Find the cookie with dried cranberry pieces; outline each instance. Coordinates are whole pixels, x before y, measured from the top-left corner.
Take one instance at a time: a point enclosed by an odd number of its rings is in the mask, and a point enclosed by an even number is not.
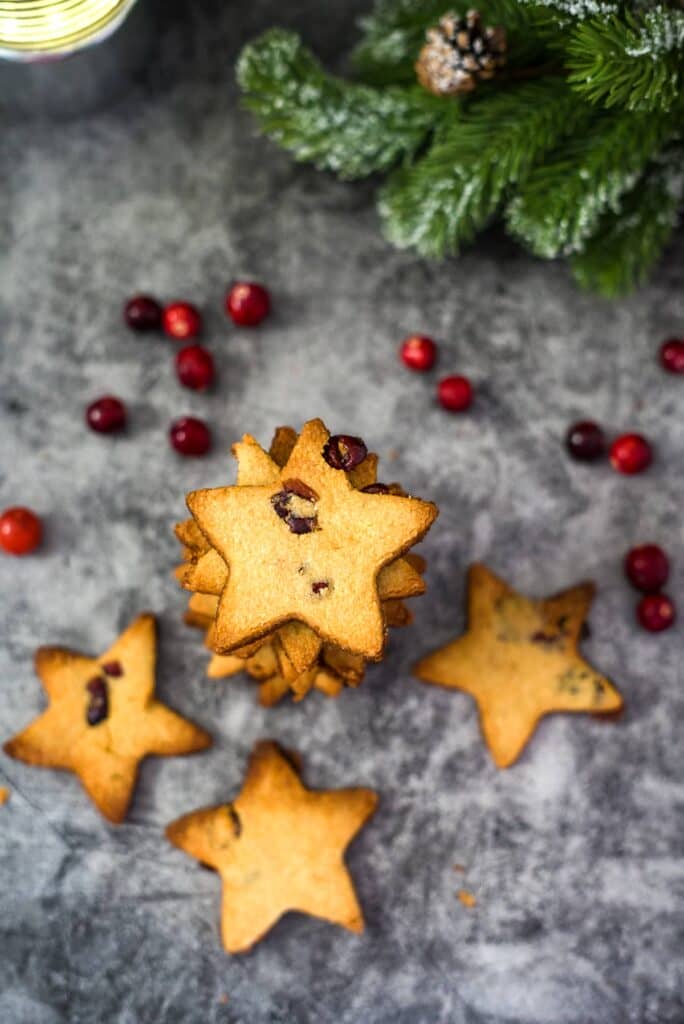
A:
[[[35,655],[35,667],[49,699],[48,708],[3,747],[7,754],[29,764],[68,770],[77,775],[86,791],[101,813],[115,825],[124,819],[132,797],[141,761],[148,755],[170,756],[198,752],[211,745],[211,737],[203,729],[173,711],[155,698],[156,624],[152,614],[141,614],[102,656],[93,657],[57,647],[41,647]]]
[[[377,577],[381,570],[421,540],[438,514],[432,503],[391,493],[368,493],[355,488],[347,473],[365,450],[355,438],[331,437],[321,420],[311,420],[304,427],[277,479],[263,486],[233,486],[196,491],[187,496],[188,507],[199,528],[230,569],[221,596],[213,629],[216,653],[228,653],[294,620],[305,624],[323,640],[375,661],[383,655],[385,628]]]

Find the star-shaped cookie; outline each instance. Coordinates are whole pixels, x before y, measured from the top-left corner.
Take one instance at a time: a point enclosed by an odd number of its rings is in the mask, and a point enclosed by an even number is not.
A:
[[[330,435],[320,419],[306,423],[284,466],[268,486],[235,486],[195,491],[186,500],[197,525],[230,569],[221,596],[211,642],[218,653],[227,653],[293,620],[306,624],[324,640],[375,660],[381,657],[386,633],[376,579],[381,569],[421,539],[437,515],[436,506],[418,499],[391,494],[366,493],[355,488],[345,472],[328,464],[323,452]]]
[[[251,755],[247,776],[239,796],[231,803],[192,812],[167,826],[166,835],[175,846],[220,872],[223,888],[221,926],[224,948],[231,953],[246,952],[288,911],[300,911],[335,923],[355,932],[363,931],[363,918],[344,859],[345,848],[376,809],[377,797],[373,791],[359,788],[317,792],[306,789],[290,759],[272,742],[260,742]]]
[[[414,672],[423,681],[461,690],[473,696],[478,705],[484,738],[498,767],[508,767],[517,760],[541,717],[553,711],[604,713],[614,712],[622,706],[622,698],[614,686],[583,659],[578,649],[582,627],[595,592],[594,584],[584,583],[546,599],[532,599],[517,593],[483,565],[473,565],[468,572],[468,629],[464,635],[421,660]]]
[[[3,746],[7,754],[30,764],[69,770],[75,773],[102,814],[115,824],[124,819],[134,788],[141,760],[148,755],[180,755],[202,750],[212,744],[209,734],[155,699],[156,625],[152,614],[139,615],[102,657],[93,658],[61,648],[43,647],[36,652],[35,667],[50,701],[47,710]]]

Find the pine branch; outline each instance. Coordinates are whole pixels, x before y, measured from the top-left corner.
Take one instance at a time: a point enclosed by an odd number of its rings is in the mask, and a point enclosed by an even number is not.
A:
[[[446,126],[427,154],[413,166],[395,172],[381,192],[379,207],[387,237],[401,247],[415,246],[423,255],[439,257],[458,250],[461,244],[470,240],[495,213],[507,188],[514,183],[524,181],[536,159],[556,144],[562,134],[573,130],[586,115],[584,106],[571,92],[563,80],[546,80],[541,82],[527,82],[507,91],[492,94],[469,107]]]
[[[262,130],[294,155],[296,160],[313,162],[318,168],[332,171],[347,179],[359,178],[389,168],[402,158],[413,155],[439,120],[445,106],[418,86],[412,89],[390,88],[380,91],[364,85],[346,82],[327,74],[295,34],[274,28],[244,48],[236,66],[238,82],[246,95],[246,105],[255,115]]]
[[[364,37],[352,54],[352,63],[363,79],[373,84],[402,83],[415,81],[414,64],[424,40],[427,29],[436,23],[445,12],[445,0],[377,0],[371,13],[358,20]]]
[[[606,17],[618,13],[621,9],[623,4],[614,0],[520,0],[521,5],[530,4],[534,6],[538,5],[547,8],[551,14],[557,18],[560,25],[566,24],[591,18]]]
[[[659,259],[678,221],[678,212],[684,196],[684,178],[681,170],[671,167],[653,166],[624,199],[619,216],[611,211],[601,218],[596,232],[586,244],[582,252],[575,254],[571,261],[573,274],[580,285],[598,292],[607,298],[614,298],[631,291],[644,282]]]
[[[449,9],[464,14],[469,4],[449,3],[449,0],[376,0],[373,12],[359,20],[364,37],[352,54],[352,63],[363,81],[376,85],[407,83],[415,80],[414,65],[425,39],[426,30],[435,25]],[[504,25],[507,33],[510,66],[526,65],[544,58],[544,34],[539,29],[549,21],[545,13],[542,19],[535,5],[526,6],[515,0],[478,0],[477,7],[486,25]]]
[[[684,88],[684,12],[663,8],[655,8],[636,15],[629,13],[603,20],[593,19],[576,26],[566,48],[571,84],[587,100],[608,107],[618,106],[635,111],[668,110]]]
[[[607,211],[619,212],[621,197],[633,187],[646,166],[676,129],[675,118],[662,114],[621,114],[599,114],[581,131],[560,145],[542,166],[537,166],[507,209],[507,222],[510,232],[524,242],[538,256],[550,258],[579,251],[585,240],[595,232],[602,214]]]

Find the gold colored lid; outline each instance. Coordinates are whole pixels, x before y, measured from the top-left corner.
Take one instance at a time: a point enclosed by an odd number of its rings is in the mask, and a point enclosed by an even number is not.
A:
[[[32,54],[64,54],[75,50],[113,31],[135,0],[0,0],[0,54],[20,58]]]

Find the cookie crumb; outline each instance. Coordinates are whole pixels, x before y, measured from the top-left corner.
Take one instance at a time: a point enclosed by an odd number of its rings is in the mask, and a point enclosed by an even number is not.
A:
[[[456,872],[461,873],[465,873],[466,869],[464,864],[456,863],[452,865],[452,869]]]
[[[461,888],[457,893],[458,898],[460,901],[466,908],[471,909],[475,907],[477,903],[477,899],[472,893],[465,889]]]
[[[4,804],[9,800],[10,792],[8,788],[0,786],[0,807]]]

